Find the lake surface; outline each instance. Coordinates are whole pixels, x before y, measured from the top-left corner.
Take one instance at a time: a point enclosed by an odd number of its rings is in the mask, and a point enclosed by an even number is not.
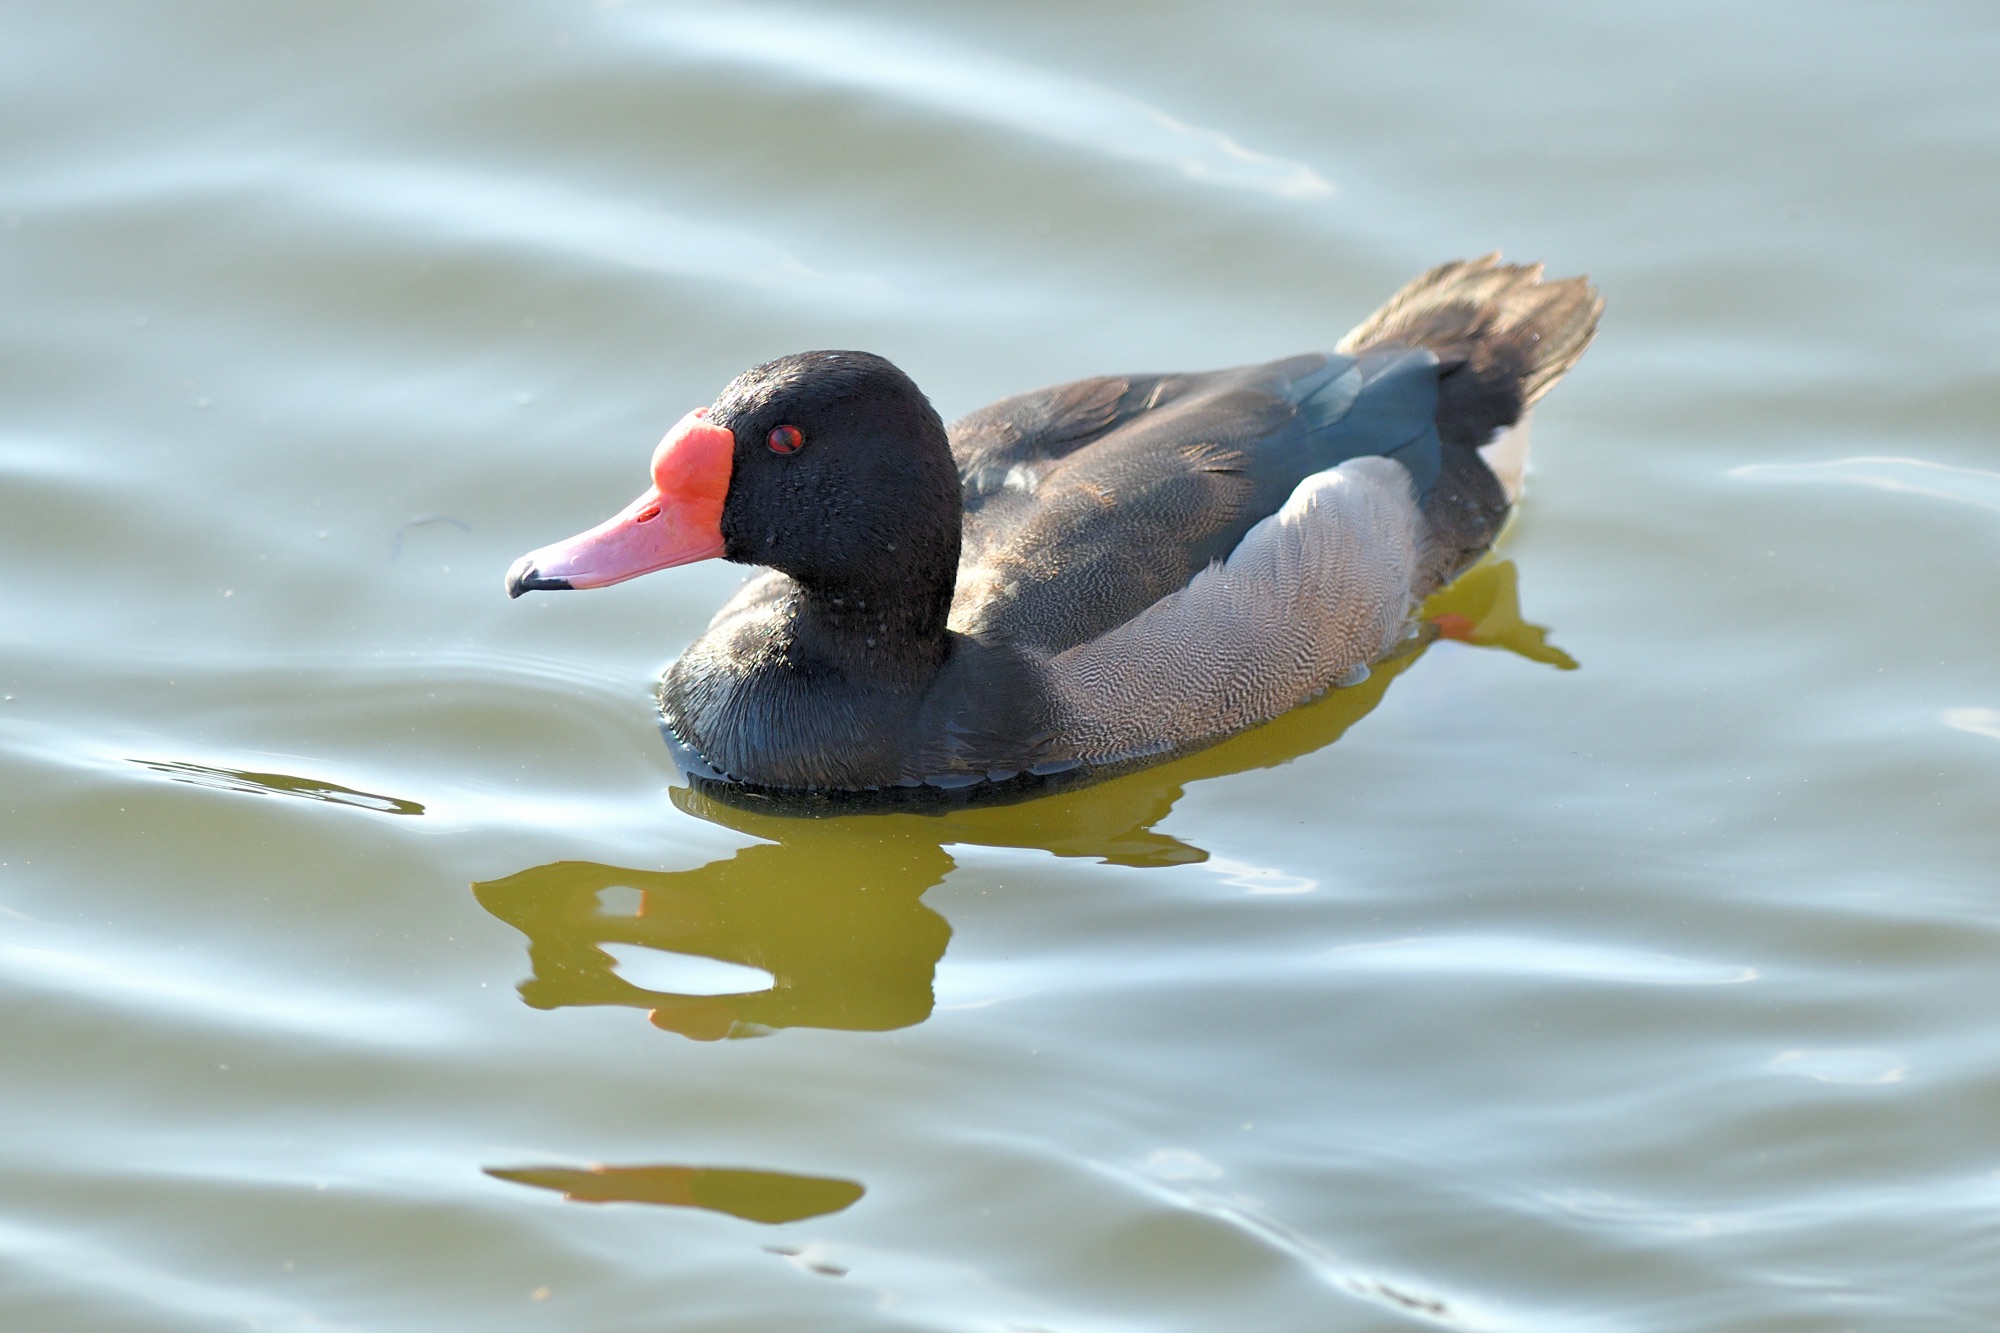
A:
[[[1989,3],[1089,4],[83,3],[0,7],[0,1116],[0,1325],[31,1330],[1733,1330],[2000,1328],[2000,12]],[[899,361],[951,417],[1009,392],[1098,372],[1211,368],[1327,346],[1421,268],[1492,249],[1594,277],[1610,301],[1599,342],[1538,412],[1531,494],[1494,558],[1430,609],[1457,631],[1279,723],[1163,769],[1006,810],[799,822],[712,809],[681,788],[656,730],[649,685],[744,574],[718,562],[578,596],[504,597],[513,557],[606,517],[641,488],[652,442],[744,366],[804,347],[866,347]]]

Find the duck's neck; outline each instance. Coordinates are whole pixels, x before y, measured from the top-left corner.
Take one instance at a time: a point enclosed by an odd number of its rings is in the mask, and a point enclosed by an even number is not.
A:
[[[850,679],[903,688],[922,688],[948,656],[949,635],[946,628],[955,584],[955,560],[940,571],[901,570],[892,576],[858,580],[798,579],[794,645],[803,657],[833,666]]]

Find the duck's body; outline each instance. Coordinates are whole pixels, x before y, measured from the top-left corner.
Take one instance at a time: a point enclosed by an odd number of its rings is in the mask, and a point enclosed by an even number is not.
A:
[[[711,554],[772,567],[732,599],[665,676],[660,702],[680,763],[696,780],[761,791],[805,793],[1017,787],[1053,773],[1121,768],[1213,742],[1357,677],[1406,638],[1412,606],[1484,553],[1501,528],[1518,487],[1518,459],[1494,459],[1497,440],[1583,351],[1602,305],[1583,279],[1543,284],[1538,271],[1488,260],[1442,266],[1411,284],[1331,354],[1311,354],[1229,371],[1091,379],[1005,399],[944,428],[916,386],[886,361],[858,352],[803,353],[749,371],[667,438],[655,460],[656,490],[600,529],[522,559],[509,588],[594,586]]]

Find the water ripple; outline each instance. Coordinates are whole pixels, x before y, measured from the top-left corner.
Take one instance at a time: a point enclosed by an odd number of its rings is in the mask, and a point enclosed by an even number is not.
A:
[[[152,1016],[168,1010],[204,1024],[272,1030],[373,1045],[421,1045],[443,1040],[448,1030],[434,1013],[413,1005],[364,1000],[348,994],[316,993],[290,979],[254,985],[219,981],[215,977],[243,975],[239,965],[219,966],[213,958],[181,963],[128,950],[116,951],[101,940],[91,939],[88,952],[12,938],[0,940],[0,983],[136,1009]],[[18,935],[20,927],[10,924],[8,933]]]
[[[1823,1083],[1854,1085],[1898,1083],[1907,1077],[1909,1066],[1903,1058],[1891,1052],[1869,1049],[1796,1049],[1783,1052],[1769,1061],[1766,1067],[1772,1072],[1804,1077]]]
[[[1956,730],[2000,740],[2000,710],[1982,707],[1960,707],[1943,710],[1940,716],[1945,725]]]
[[[116,1251],[56,1232],[44,1225],[0,1220],[0,1256],[23,1268],[46,1275],[69,1289],[93,1293],[119,1317],[119,1326],[154,1326],[139,1310],[167,1313],[198,1322],[204,1327],[283,1328],[308,1327],[332,1332],[357,1326],[320,1317],[306,1307],[228,1286],[206,1282],[138,1261]]]
[[[1754,968],[1704,962],[1613,947],[1521,937],[1441,936],[1408,938],[1343,946],[1324,954],[1325,963],[1346,970],[1427,972],[1658,985],[1726,985],[1753,981],[1760,975]]]
[[[629,204],[610,197],[566,188],[542,178],[502,176],[421,165],[322,162],[313,165],[303,181],[323,210],[350,212],[398,225],[419,225],[465,240],[559,251],[611,265],[676,276],[729,281],[759,289],[820,297],[844,306],[877,302],[888,295],[887,286],[876,276],[818,269],[753,232]]]
[[[1317,1241],[1267,1214],[1254,1200],[1206,1186],[1188,1184],[1186,1176],[1158,1170],[1159,1154],[1154,1154],[1144,1175],[1095,1161],[1088,1164],[1100,1174],[1171,1207],[1197,1213],[1221,1223],[1298,1264],[1332,1289],[1408,1318],[1443,1327],[1496,1330],[1525,1327],[1493,1310],[1458,1296],[1448,1298],[1426,1289],[1426,1285],[1400,1276],[1391,1279],[1362,1270]],[[1550,1323],[1542,1318],[1533,1327],[1548,1328]]]
[[[1950,501],[2000,512],[2000,473],[1953,466],[1912,458],[1888,456],[1859,456],[1836,460],[1795,464],[1757,464],[1735,467],[1726,474],[1732,477],[1779,482],[1853,485]]]
[[[678,53],[777,69],[807,80],[856,88],[1123,160],[1166,167],[1202,184],[1298,199],[1329,197],[1334,187],[1309,166],[1249,149],[1222,133],[1193,125],[1141,100],[1084,80],[887,28],[799,11],[724,10],[678,6],[633,16],[631,22]]]
[[[843,308],[879,303],[891,295],[889,284],[876,275],[817,268],[753,231],[626,202],[618,197],[564,186],[541,175],[511,175],[424,163],[357,159],[253,157],[218,159],[175,157],[128,165],[116,172],[63,177],[43,184],[31,197],[44,207],[99,209],[167,198],[212,205],[220,195],[281,201],[310,217],[385,225],[403,235],[430,234],[455,252],[476,245],[556,253],[611,266],[826,300]]]
[[[102,477],[108,475],[98,460],[64,444],[38,439],[0,436],[0,475],[7,475],[17,483],[24,480],[71,479],[86,476]]]

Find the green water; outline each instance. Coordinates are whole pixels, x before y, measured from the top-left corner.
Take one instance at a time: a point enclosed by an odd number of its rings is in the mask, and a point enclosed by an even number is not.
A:
[[[0,6],[0,1229],[0,1327],[29,1330],[1758,1330],[2000,1329],[2000,199],[2000,13],[1987,3],[864,5],[129,3]],[[1610,301],[1600,341],[1537,413],[1531,495],[1495,558],[1433,609],[1459,630],[1278,724],[1165,768],[1005,810],[799,822],[712,809],[679,787],[652,718],[649,684],[743,575],[718,562],[595,593],[507,600],[506,564],[628,501],[660,432],[746,365],[802,347],[867,347],[903,364],[949,418],[1011,391],[1096,372],[1206,368],[1324,347],[1420,268],[1493,248],[1595,278]]]

